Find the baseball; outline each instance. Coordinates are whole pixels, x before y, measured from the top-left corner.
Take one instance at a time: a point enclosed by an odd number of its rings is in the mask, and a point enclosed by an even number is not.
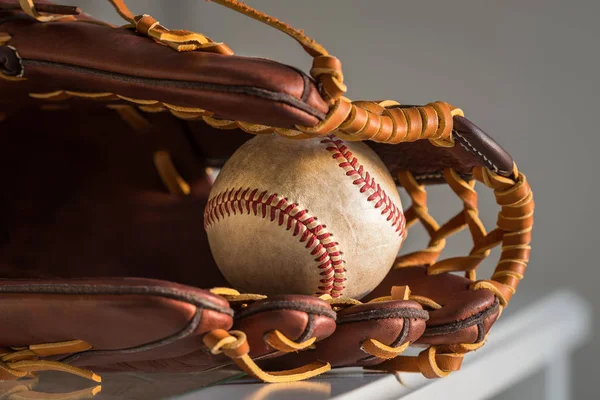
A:
[[[226,163],[214,183],[204,214],[204,223],[213,256],[222,273],[232,286],[244,292],[266,294],[329,294],[333,297],[361,298],[375,288],[389,271],[405,237],[405,221],[397,188],[385,165],[369,147],[359,142],[350,142],[331,136],[307,140],[291,140],[274,135],[260,135],[243,144]]]

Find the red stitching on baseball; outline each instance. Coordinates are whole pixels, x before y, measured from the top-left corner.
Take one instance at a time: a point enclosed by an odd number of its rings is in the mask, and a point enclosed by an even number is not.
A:
[[[338,243],[333,240],[333,235],[327,231],[326,227],[318,222],[317,218],[310,215],[307,210],[300,209],[297,203],[289,202],[286,198],[263,191],[257,198],[258,188],[249,193],[250,189],[240,189],[229,189],[210,199],[205,209],[204,216],[204,227],[207,229],[225,216],[240,214],[245,212],[263,218],[269,217],[270,221],[275,222],[280,226],[284,226],[289,231],[293,228],[292,236],[296,237],[302,233],[300,237],[300,242],[306,242],[305,248],[309,249],[311,255],[315,256],[314,261],[318,263],[319,274],[321,278],[317,294],[329,294],[333,297],[340,297],[345,287],[344,283],[346,280],[344,263]]]
[[[210,199],[204,212],[204,226],[206,230],[213,224],[227,216],[245,212],[263,218],[267,218],[288,230],[293,229],[292,236],[296,237],[302,233],[300,240],[310,252],[318,266],[321,284],[318,288],[317,294],[329,294],[333,297],[340,297],[345,287],[346,275],[342,253],[338,248],[339,244],[332,239],[332,234],[327,231],[325,226],[317,222],[317,218],[308,214],[308,210],[301,210],[297,204],[275,194],[264,191],[257,195],[258,189],[240,188],[227,190]],[[381,213],[401,237],[405,234],[405,218],[402,211],[358,161],[342,140],[330,134],[327,138],[320,142],[331,146],[325,148],[331,153],[333,159],[341,161],[338,166],[346,171],[346,175],[353,178],[353,184],[360,186],[360,193],[368,192],[367,202],[374,202],[374,209],[383,208]]]
[[[405,227],[406,221],[402,211],[392,200],[369,173],[365,171],[363,165],[359,164],[358,160],[347,147],[342,140],[332,135],[328,135],[328,139],[321,140],[322,144],[330,145],[325,148],[332,154],[333,159],[342,161],[338,165],[345,170],[347,176],[354,178],[353,185],[362,185],[359,192],[364,193],[370,190],[372,191],[366,199],[370,202],[376,201],[374,208],[378,209],[385,205],[380,215],[387,215],[386,220],[390,222],[401,237],[405,234]]]

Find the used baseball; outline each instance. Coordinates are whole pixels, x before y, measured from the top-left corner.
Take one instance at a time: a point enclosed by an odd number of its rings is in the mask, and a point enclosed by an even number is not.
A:
[[[205,212],[205,226],[213,256],[223,275],[236,289],[251,293],[271,294],[329,294],[333,297],[361,298],[377,286],[389,271],[405,237],[405,220],[396,186],[385,165],[369,147],[360,142],[347,142],[332,136],[308,140],[291,140],[273,135],[261,135],[249,141],[239,148],[223,167],[213,186]]]

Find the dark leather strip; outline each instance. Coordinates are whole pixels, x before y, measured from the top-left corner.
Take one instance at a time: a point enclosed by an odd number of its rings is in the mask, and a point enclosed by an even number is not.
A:
[[[485,329],[483,321],[478,324],[478,336],[476,342],[477,343],[479,343],[484,340],[485,336]]]
[[[453,137],[466,150],[480,158],[482,165],[494,172],[500,175],[507,177],[511,176],[513,171],[513,159],[501,146],[475,124],[466,118],[461,116],[455,116],[453,119],[454,124]]]
[[[0,294],[4,293],[9,294],[48,294],[71,295],[142,295],[157,296],[185,302],[189,303],[201,308],[213,310],[233,317],[233,310],[219,306],[211,302],[192,293],[174,288],[146,286],[125,286],[103,285],[81,284],[69,283],[71,284],[44,284],[0,285]]]
[[[38,60],[27,59],[23,59],[22,62],[25,67],[32,66],[62,69],[77,73],[97,76],[128,84],[142,84],[151,86],[199,90],[238,94],[251,96],[288,105],[296,108],[322,120],[326,115],[322,112],[311,106],[305,103],[300,99],[285,93],[275,92],[261,88],[241,85],[237,86],[212,83],[146,78],[128,75],[71,65]]]
[[[410,308],[398,308],[396,309],[386,309],[370,310],[344,316],[338,317],[337,324],[341,324],[359,322],[371,320],[397,318],[412,318],[428,320],[429,316],[427,311]]]
[[[98,355],[127,354],[137,353],[152,350],[178,341],[190,335],[196,330],[202,319],[202,310],[196,310],[194,316],[187,325],[180,331],[168,337],[149,343],[128,348],[111,350],[90,350],[70,355],[60,361],[67,363],[71,363],[84,356],[92,354],[97,356]]]
[[[287,67],[291,69],[297,73],[303,80],[303,91],[301,96],[301,100],[304,102],[308,102],[310,94],[310,88],[317,83],[313,80],[300,69],[296,67],[289,65],[284,65]]]
[[[310,313],[308,315],[308,320],[304,331],[296,341],[300,343],[310,339],[314,336],[313,333],[315,326],[315,315]]]
[[[309,314],[326,316],[335,320],[336,318],[336,314],[332,309],[324,307],[320,307],[316,305],[299,302],[281,300],[279,301],[267,301],[256,303],[250,308],[243,309],[240,311],[236,312],[235,317],[236,320],[249,317],[249,316],[268,311],[279,310],[287,310],[302,311]]]
[[[410,318],[405,318],[402,330],[396,340],[390,344],[391,347],[395,347],[405,342],[408,336],[410,329]]]
[[[493,304],[488,308],[472,316],[460,321],[454,323],[430,327],[428,326],[423,336],[424,337],[451,334],[474,325],[478,325],[494,314],[498,312],[499,306],[498,298],[496,297]],[[478,336],[478,340],[480,340],[482,329],[480,326]]]
[[[308,99],[310,92],[309,90],[311,86],[311,81],[309,77],[307,75],[300,72],[300,76],[303,78],[304,86],[303,93],[301,99],[304,102],[308,102]]]

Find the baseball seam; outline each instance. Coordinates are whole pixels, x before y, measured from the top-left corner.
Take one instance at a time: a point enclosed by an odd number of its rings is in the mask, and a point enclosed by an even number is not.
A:
[[[296,237],[300,235],[300,243],[306,243],[305,246],[318,264],[321,278],[317,294],[329,294],[333,297],[340,297],[345,287],[346,275],[342,253],[339,248],[339,243],[333,240],[333,236],[324,225],[319,222],[316,217],[309,214],[308,210],[300,208],[298,204],[290,201],[282,196],[264,191],[259,194],[258,189],[241,188],[237,189],[228,189],[209,200],[204,213],[204,226],[206,230],[218,221],[228,216],[245,213],[265,218],[269,217],[272,222],[276,221],[279,226],[285,226],[288,231],[293,229],[292,236]]]
[[[328,135],[328,139],[321,140],[321,143],[328,145],[327,150],[331,153],[333,158],[342,161],[337,165],[346,171],[346,175],[354,179],[353,184],[360,186],[360,193],[366,193],[368,202],[373,202],[376,209],[383,208],[381,215],[387,215],[386,220],[390,222],[395,231],[402,237],[405,233],[405,226],[406,222],[403,212],[393,201],[364,167],[358,161],[357,157],[349,150],[342,140],[332,135]]]
[[[316,217],[310,215],[306,209],[301,209],[297,203],[291,202],[286,198],[277,194],[264,191],[259,194],[259,189],[243,188],[232,188],[220,193],[209,200],[204,213],[204,226],[206,230],[218,221],[228,216],[246,213],[265,218],[269,217],[272,223],[277,220],[279,226],[285,226],[288,231],[293,228],[292,236],[296,237],[301,234],[300,240],[316,259],[321,277],[317,294],[329,294],[333,297],[340,297],[345,287],[346,271],[338,242],[334,241],[326,226],[318,222]],[[330,134],[327,139],[322,140],[321,143],[327,145],[326,150],[330,152],[334,160],[341,160],[338,166],[344,170],[347,176],[353,179],[353,185],[360,186],[359,191],[367,196],[367,201],[373,203],[375,209],[382,209],[381,213],[400,236],[404,236],[406,222],[403,212],[393,201],[347,147],[342,140]]]

